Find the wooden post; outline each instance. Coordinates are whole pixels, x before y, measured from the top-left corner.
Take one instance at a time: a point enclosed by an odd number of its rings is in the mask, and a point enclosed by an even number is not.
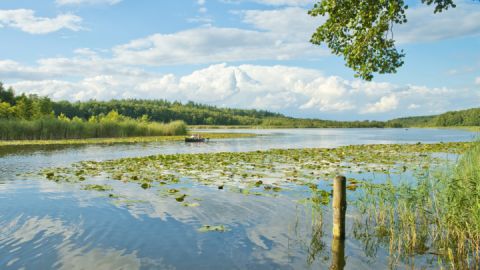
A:
[[[334,180],[333,191],[333,239],[345,239],[345,217],[347,205],[346,200],[346,178],[343,176],[336,176]]]

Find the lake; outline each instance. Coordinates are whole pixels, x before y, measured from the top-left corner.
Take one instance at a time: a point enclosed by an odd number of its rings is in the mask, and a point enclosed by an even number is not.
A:
[[[65,166],[82,161],[97,161],[162,154],[240,152],[274,149],[307,148],[329,148],[357,144],[425,143],[471,141],[475,139],[476,133],[458,130],[437,129],[245,129],[241,130],[202,130],[210,132],[233,132],[254,133],[260,136],[245,138],[218,140],[197,144],[178,142],[102,145],[6,147],[0,150],[0,269],[329,269],[335,254],[331,254],[331,212],[329,206],[318,210],[301,204],[297,192],[293,189],[278,196],[256,196],[222,190],[199,184],[179,184],[179,189],[188,189],[189,195],[198,201],[199,207],[185,207],[161,194],[155,189],[143,189],[136,185],[117,181],[111,184],[126,200],[112,200],[105,193],[82,189],[79,184],[50,181],[32,174],[44,168]],[[346,269],[383,269],[389,266],[388,249],[378,247],[373,254],[347,230],[345,245]],[[227,226],[225,231],[198,232],[206,224]],[[355,213],[349,208],[347,212],[347,223]],[[419,263],[425,263],[426,258],[418,257]]]

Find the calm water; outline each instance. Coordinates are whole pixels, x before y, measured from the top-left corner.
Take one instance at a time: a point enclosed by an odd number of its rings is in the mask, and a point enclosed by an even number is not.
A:
[[[230,151],[248,151],[278,148],[333,147],[352,144],[399,143],[467,141],[473,140],[476,134],[457,130],[413,129],[303,129],[288,130],[228,130],[228,132],[240,132],[257,133],[263,135],[252,138],[217,140],[204,144],[187,144],[180,142],[171,142],[96,146],[40,147],[13,147],[0,150],[0,269],[310,269],[328,269],[335,254],[330,253],[331,237],[331,214],[328,208],[323,211],[323,228],[319,230],[315,223],[320,217],[306,206],[296,203],[292,197],[285,195],[274,198],[259,196],[248,196],[202,186],[194,186],[192,193],[201,200],[201,207],[188,208],[156,194],[155,190],[142,190],[138,185],[119,183],[114,188],[134,200],[115,204],[101,193],[81,190],[77,184],[60,184],[32,177],[25,179],[16,175],[37,171],[43,167],[64,166],[83,160],[103,160],[166,153],[192,153]],[[374,256],[365,256],[364,246],[350,236],[345,243],[346,269],[360,269],[385,268],[388,264],[387,251],[379,248]],[[227,232],[200,233],[196,230],[204,224],[225,224],[231,229]],[[224,130],[212,130],[208,132],[227,132]]]

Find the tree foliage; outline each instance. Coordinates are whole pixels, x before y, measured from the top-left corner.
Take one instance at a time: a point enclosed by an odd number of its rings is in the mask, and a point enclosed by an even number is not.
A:
[[[339,56],[343,56],[347,66],[356,72],[355,76],[367,80],[373,80],[373,73],[383,74],[388,73],[395,73],[404,63],[403,59],[405,55],[404,51],[397,49],[393,33],[394,25],[407,23],[407,18],[405,12],[408,8],[404,0],[321,0],[316,3],[308,13],[312,16],[324,16],[326,20],[316,31],[312,36],[311,42],[318,45],[325,44],[329,47],[332,53]],[[434,6],[434,14],[455,7],[453,0],[421,0],[425,4]]]
[[[457,127],[466,126],[480,126],[480,108],[475,108],[471,109],[456,111],[452,111],[437,115],[428,116],[410,117],[394,119],[387,122],[387,125],[393,127],[410,127],[414,126],[419,127],[446,127],[459,126]]]
[[[16,96],[11,88],[6,90],[0,82],[0,139],[4,140],[41,139],[68,139],[112,137],[151,136],[174,135],[182,135],[187,133],[187,125],[182,121],[173,121],[167,124],[149,121],[149,117],[145,115],[140,115],[138,119],[122,115],[113,109],[107,110],[95,115],[91,115],[87,118],[79,114],[66,115],[61,111],[55,116],[53,109],[58,103],[52,101],[47,97],[40,97],[36,95],[23,95]]]

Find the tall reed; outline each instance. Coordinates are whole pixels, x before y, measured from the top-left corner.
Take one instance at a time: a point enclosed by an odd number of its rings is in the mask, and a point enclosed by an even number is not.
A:
[[[364,194],[357,202],[357,206],[363,215],[356,222],[354,226],[354,235],[363,242],[370,255],[374,254],[379,244],[385,244],[390,250],[392,267],[401,260],[412,265],[418,264],[415,260],[418,255],[438,261],[441,266],[453,269],[480,269],[480,143],[475,143],[472,148],[462,155],[454,165],[446,165],[441,168],[426,170],[418,175],[418,183],[413,183],[396,185],[391,182],[379,185],[369,184],[364,184]]]
[[[120,137],[147,136],[182,135],[187,134],[187,125],[182,121],[176,121],[166,124],[154,122],[148,122],[127,118],[120,121],[116,120],[104,119],[97,121],[88,121],[77,118],[71,119],[47,117],[33,120],[9,119],[0,119],[0,140],[39,140],[62,139],[76,139],[97,138]]]

